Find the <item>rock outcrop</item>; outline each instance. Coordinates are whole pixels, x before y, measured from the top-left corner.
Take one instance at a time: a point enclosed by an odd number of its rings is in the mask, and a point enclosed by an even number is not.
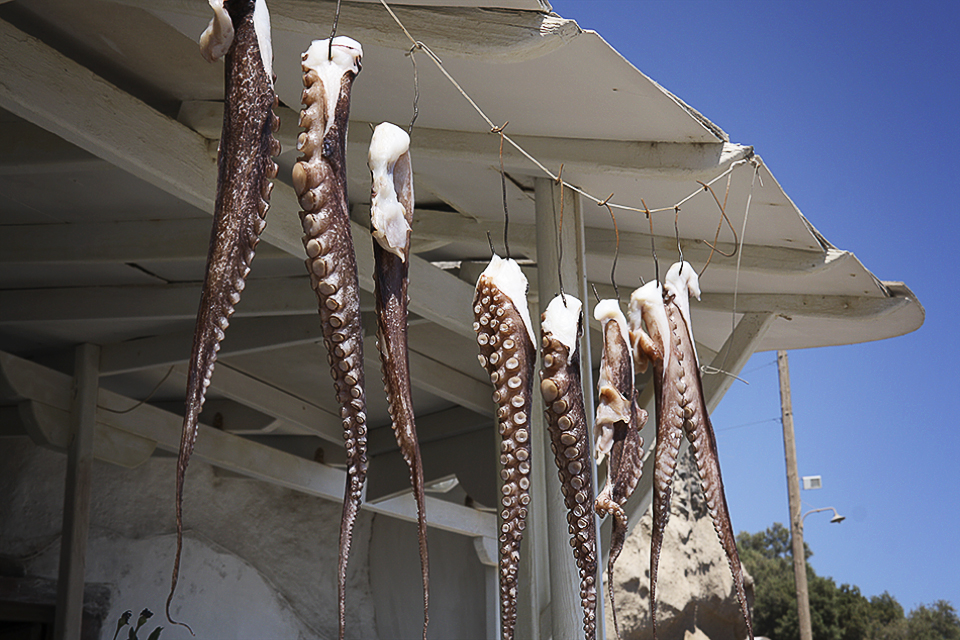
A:
[[[658,610],[658,637],[662,639],[705,640],[741,640],[748,635],[741,616],[728,564],[715,532],[704,501],[692,452],[688,450],[679,460],[674,481],[670,518],[666,528],[661,556],[657,589]],[[615,569],[614,583],[618,619],[622,640],[648,640],[652,638],[649,599],[650,542],[653,510],[649,509],[628,537]],[[605,602],[607,639],[616,639],[609,605]],[[749,606],[752,610],[753,580],[745,571],[745,584]]]

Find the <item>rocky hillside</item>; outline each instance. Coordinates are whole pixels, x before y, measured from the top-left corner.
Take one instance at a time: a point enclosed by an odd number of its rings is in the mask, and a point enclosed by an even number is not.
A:
[[[692,452],[688,451],[678,462],[674,484],[671,513],[666,529],[660,562],[657,591],[658,609],[658,637],[662,639],[691,640],[741,640],[746,637],[746,629],[741,617],[728,564],[715,532],[704,501]],[[650,542],[653,510],[648,510],[628,538],[616,566],[614,580],[618,622],[623,640],[647,640],[652,638],[649,599]],[[616,639],[608,601],[606,610],[608,640]],[[753,580],[744,570],[748,600],[752,606],[753,594]]]

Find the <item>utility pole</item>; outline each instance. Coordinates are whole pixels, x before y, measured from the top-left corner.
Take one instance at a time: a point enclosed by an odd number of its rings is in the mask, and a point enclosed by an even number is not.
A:
[[[797,599],[800,640],[812,640],[812,630],[807,579],[799,480],[798,475],[787,352],[781,349],[777,355],[779,378],[784,445],[786,463],[793,559]]]

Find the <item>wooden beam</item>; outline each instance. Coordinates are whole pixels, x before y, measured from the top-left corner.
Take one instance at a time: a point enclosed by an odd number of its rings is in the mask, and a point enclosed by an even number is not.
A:
[[[222,360],[226,357],[276,349],[299,344],[310,344],[322,341],[322,329],[315,313],[309,315],[288,317],[242,318],[233,321],[218,356]],[[409,353],[412,383],[417,387],[483,415],[494,416],[494,410],[489,385],[454,368],[414,350],[422,340],[411,336],[411,349]],[[161,366],[169,366],[185,363],[192,343],[193,331],[184,332],[128,341],[104,346],[101,356],[103,375],[112,375]],[[252,406],[243,396],[244,391],[230,391],[234,374],[226,374],[222,377],[215,374],[212,383],[214,389],[229,394],[242,404]],[[365,362],[370,371],[379,371],[380,365],[375,335],[365,338]],[[330,414],[337,415],[339,408],[334,404],[320,402],[321,406]],[[272,395],[274,387],[270,386],[260,394]],[[282,410],[278,404],[270,415],[276,415]],[[338,435],[334,439],[339,442],[342,436]]]
[[[223,469],[307,494],[338,502],[342,501],[345,472],[201,425],[193,458]],[[96,404],[100,407],[95,420],[106,425],[155,442],[159,448],[174,453],[178,452],[182,420],[180,416],[145,403],[130,413],[112,413],[106,409],[125,409],[136,403],[134,399],[100,388]],[[4,352],[0,352],[0,389],[8,400],[27,400],[48,405],[66,412],[71,406],[71,377]],[[471,537],[495,538],[496,534],[496,516],[428,496],[427,501],[428,525]],[[416,509],[411,495],[373,505],[363,504],[364,509],[412,522],[416,522]]]
[[[100,421],[99,416],[94,430],[93,458],[129,469],[134,469],[148,460],[156,449],[156,442],[112,427]],[[29,400],[20,402],[18,409],[19,417],[27,433],[37,446],[44,446],[66,453],[69,443],[71,413],[39,402]]]
[[[417,387],[482,415],[493,417],[495,413],[495,405],[492,400],[490,386],[443,363],[420,354],[411,348],[408,352],[411,380],[412,384]],[[364,340],[364,354],[368,370],[380,371],[380,362],[375,337],[371,336]]]
[[[503,8],[504,2],[479,1],[480,6],[425,6],[392,4],[392,9],[404,24],[417,26],[416,35],[439,55],[470,57],[478,55],[506,62],[515,62],[535,58],[550,52],[581,32],[576,23],[544,11]],[[361,41],[404,51],[410,49],[410,42],[379,3],[347,0],[339,19],[339,30]],[[331,3],[312,0],[273,0],[270,5],[271,22],[275,31],[286,31],[317,37],[317,25],[330,23],[333,9]],[[189,0],[121,0],[122,3],[143,8],[196,16],[206,21],[210,14],[209,8]]]
[[[502,236],[503,225],[501,221],[471,219],[459,213],[417,209],[414,216],[412,231],[413,248],[419,243],[454,242],[475,247],[478,255],[489,251],[486,234],[489,230],[496,238]],[[831,248],[821,252],[760,245],[744,244],[739,262],[740,269],[746,271],[766,271],[780,273],[809,273],[825,268],[850,253]],[[701,239],[681,238],[680,242],[686,259],[695,264],[702,264],[711,258],[712,268],[735,269],[738,263],[736,254],[728,258],[717,252],[710,258],[711,250]],[[615,252],[615,238],[609,229],[586,227],[585,232],[585,251],[587,255],[609,259]],[[510,224],[510,240],[511,248],[535,260],[537,255],[537,235],[535,225],[512,222]],[[642,233],[620,231],[620,255],[650,256],[651,248],[650,235]],[[654,236],[658,255],[675,255],[677,243],[674,237]],[[724,253],[733,254],[736,248],[732,243],[719,242],[717,248]]]
[[[208,152],[207,139],[107,82],[89,70],[6,22],[0,20],[0,68],[4,68],[4,81],[0,86],[0,106],[187,202],[208,213],[213,213],[216,187],[216,163]],[[472,287],[415,256],[410,257],[410,311],[472,339]],[[268,215],[263,240],[299,258],[303,255],[301,226],[295,215]],[[369,231],[354,223],[353,228],[361,286],[368,291],[373,291],[373,258]],[[298,211],[299,205],[292,187],[275,180],[270,210],[285,212]]]
[[[890,313],[912,302],[909,297],[898,295],[884,296],[880,295],[870,296],[802,294],[782,293],[741,293],[736,296],[735,312],[745,314],[772,314],[779,317],[789,318],[793,316],[804,317],[849,319],[867,319]],[[694,307],[712,311],[731,312],[734,308],[734,295],[730,293],[703,293],[700,301],[693,301]],[[613,287],[608,284],[591,282],[591,286],[595,286],[602,297],[614,297]]]
[[[308,402],[283,390],[259,380],[230,366],[226,363],[220,362],[211,380],[210,391],[235,401],[262,413],[295,425],[304,431],[341,445],[343,441],[343,428],[339,413],[339,407],[332,393],[317,395],[313,402]],[[173,373],[183,381],[187,378],[187,365],[177,365]]]
[[[221,344],[218,358],[261,352],[293,346],[322,342],[322,328],[316,312],[306,315],[275,317],[235,317],[231,322],[227,337]],[[185,363],[188,359],[193,338],[193,330],[189,330],[104,345],[101,351],[101,376],[109,376],[157,367]]]
[[[8,290],[0,291],[0,308],[4,309],[0,325],[45,321],[72,322],[90,320],[187,320],[195,319],[200,297],[200,282],[152,285],[91,286],[60,288]],[[249,280],[234,317],[307,315],[316,313],[316,298],[310,291],[306,275],[301,278],[280,278]]]
[[[712,177],[732,164],[753,154],[753,147],[717,142],[712,144],[601,140],[523,135],[510,135],[514,141],[547,166],[564,165],[565,170],[580,176],[617,174],[670,176],[691,181],[697,177]],[[417,158],[474,163],[489,166],[498,165],[500,160],[498,146],[491,143],[490,134],[419,127],[411,142],[411,153]],[[223,103],[218,101],[189,101],[182,104],[177,120],[210,140],[217,140],[221,134]],[[281,106],[278,112],[282,125],[276,135],[284,148],[295,148],[300,129],[296,125],[299,119],[296,111]],[[348,135],[348,144],[367,149],[375,124],[352,119]],[[517,169],[534,169],[528,160],[511,146],[504,145],[503,160],[506,167]]]
[[[416,417],[417,424],[418,442],[427,443],[481,430],[491,430],[491,421],[488,415],[480,414],[460,406]],[[388,425],[370,430],[368,434],[368,455],[377,456],[399,451],[393,431]]]
[[[771,313],[760,313],[750,312],[743,315],[737,324],[736,328],[725,342],[720,351],[712,358],[709,367],[702,367],[703,390],[708,412],[712,413],[735,380],[734,376],[739,374],[753,353],[757,345],[772,325],[776,317]]]
[[[95,155],[179,197],[202,210],[211,211],[216,185],[216,162],[208,154],[206,140],[184,127],[172,127],[168,118],[38,40],[4,21],[0,21],[0,68],[4,68],[4,81],[0,87],[0,106]]]
[[[80,640],[85,579],[85,562],[88,536],[93,457],[97,413],[99,350],[96,345],[82,344],[76,350],[71,404],[62,528],[54,632],[56,640]]]
[[[0,263],[30,264],[82,264],[187,261],[206,261],[211,223],[209,218],[189,219],[95,222],[52,224],[8,225],[0,236]],[[268,245],[258,247],[256,260],[288,258],[288,254]]]

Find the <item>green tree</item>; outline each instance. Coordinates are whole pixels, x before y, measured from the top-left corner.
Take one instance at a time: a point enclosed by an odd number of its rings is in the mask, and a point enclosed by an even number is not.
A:
[[[955,608],[946,600],[938,600],[929,607],[922,605],[912,611],[907,622],[907,634],[908,640],[960,640],[960,619]]]
[[[960,640],[960,617],[948,601],[940,600],[928,606],[921,605],[906,617],[902,606],[887,592],[867,599],[857,586],[842,584],[838,586],[832,578],[818,576],[807,562],[806,566],[811,615],[812,635],[817,640]],[[753,627],[756,635],[763,635],[779,640],[799,640],[799,628],[790,531],[779,522],[764,531],[753,534],[741,532],[737,539],[741,560],[754,579],[755,592]],[[805,555],[808,560],[813,554],[805,545]]]
[[[869,640],[907,640],[907,623],[903,608],[892,595],[885,591],[882,595],[871,597],[869,603],[870,609],[870,623]]]

